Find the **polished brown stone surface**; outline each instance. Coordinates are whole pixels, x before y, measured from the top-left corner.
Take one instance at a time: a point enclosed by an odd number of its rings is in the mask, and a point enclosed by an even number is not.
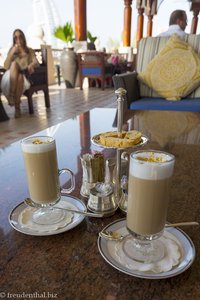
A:
[[[134,299],[152,299],[157,300],[180,299],[200,299],[200,242],[199,227],[185,227],[184,231],[191,237],[196,249],[196,258],[192,266],[182,274],[172,278],[157,280],[140,279],[125,274],[113,268],[105,262],[98,251],[97,242],[98,232],[106,225],[117,219],[124,217],[122,211],[117,211],[113,216],[100,219],[85,218],[83,222],[73,229],[61,234],[43,237],[36,237],[23,234],[16,231],[11,227],[8,221],[9,212],[28,195],[27,185],[23,161],[19,141],[0,150],[0,201],[1,205],[0,214],[0,293],[8,300],[10,294],[34,294],[19,299],[34,299],[43,294],[43,299],[104,299],[108,300],[119,299],[129,300]],[[171,139],[167,126],[160,111],[160,120],[164,121],[159,124],[155,116],[151,121],[155,120],[155,124],[151,124],[151,128],[145,128],[148,119],[143,119],[138,113],[130,123],[136,129],[140,129],[151,137],[151,141],[144,147],[154,149],[163,149],[174,154],[176,158],[175,170],[172,184],[171,197],[167,220],[171,222],[188,221],[200,221],[200,152],[199,127],[198,121],[185,132],[180,132]],[[59,167],[70,167],[76,175],[76,191],[72,194],[86,202],[88,201],[79,195],[82,171],[80,161],[80,155],[92,150],[102,150],[107,157],[113,155],[113,151],[99,149],[90,143],[90,138],[95,134],[112,129],[112,124],[116,111],[112,109],[95,109],[43,131],[42,134],[54,135],[56,139]],[[161,129],[162,124],[162,137],[165,141],[159,139],[159,134],[155,135],[155,129]],[[186,115],[186,118],[191,125],[192,115]],[[175,114],[171,113],[171,119],[175,120]]]

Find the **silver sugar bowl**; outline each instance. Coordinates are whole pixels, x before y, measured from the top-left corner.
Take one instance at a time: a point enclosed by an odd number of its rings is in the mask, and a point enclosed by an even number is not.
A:
[[[115,212],[118,207],[117,203],[115,202],[114,189],[113,185],[114,184],[110,183],[98,182],[90,191],[89,199],[88,201],[87,208],[91,211],[95,213],[104,213],[105,216],[109,216],[115,213]]]

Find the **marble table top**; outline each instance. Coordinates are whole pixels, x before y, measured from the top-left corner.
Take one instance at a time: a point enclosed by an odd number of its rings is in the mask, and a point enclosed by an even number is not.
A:
[[[28,190],[23,159],[20,144],[20,140],[0,150],[0,201],[1,205],[0,214],[0,297],[7,299],[12,296],[21,294],[21,299],[34,299],[40,296],[46,299],[105,299],[109,300],[118,299],[200,299],[200,261],[199,257],[200,251],[200,242],[199,227],[185,227],[184,230],[193,242],[196,250],[196,257],[191,267],[181,274],[172,278],[154,280],[137,278],[123,273],[109,265],[100,255],[97,245],[98,232],[105,226],[116,220],[124,217],[123,212],[118,209],[113,216],[99,219],[95,219],[87,217],[79,224],[70,230],[55,235],[39,236],[34,236],[18,232],[10,226],[8,218],[10,211],[28,196]],[[129,125],[149,136],[150,141],[144,148],[164,150],[175,155],[176,161],[170,196],[170,201],[167,218],[169,222],[194,221],[200,221],[200,153],[199,124],[197,115],[189,113],[185,115],[181,114],[180,119],[172,112],[165,118],[160,111],[160,117],[148,118],[137,113]],[[81,196],[80,191],[82,179],[82,171],[80,156],[91,151],[102,151],[106,157],[115,157],[115,151],[99,148],[91,144],[90,140],[93,135],[110,130],[117,130],[112,125],[115,115],[115,109],[94,109],[43,131],[38,134],[55,136],[57,147],[58,163],[60,168],[69,167],[76,175],[76,188],[72,195],[80,199],[87,205],[88,199]],[[176,117],[177,125],[173,124],[173,131],[170,127],[170,115],[173,123]],[[188,125],[182,124],[184,117]],[[180,130],[181,123],[185,130]]]

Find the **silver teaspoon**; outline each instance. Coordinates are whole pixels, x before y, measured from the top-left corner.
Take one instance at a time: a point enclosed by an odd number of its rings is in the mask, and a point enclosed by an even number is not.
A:
[[[99,232],[99,236],[108,240],[118,241],[123,239],[124,238],[130,234],[122,235],[116,231],[101,230],[103,231]],[[181,222],[179,223],[169,223],[165,224],[166,229],[168,227],[188,226],[196,226],[200,224],[197,222]]]
[[[100,214],[100,213],[98,214],[87,212],[79,210],[77,210],[70,208],[65,208],[54,206],[51,207],[54,208],[64,210],[75,213],[84,215],[90,217],[100,218],[104,217],[104,214]],[[25,204],[31,207],[40,208],[41,208],[40,206],[36,204],[29,198],[25,198],[24,200]]]

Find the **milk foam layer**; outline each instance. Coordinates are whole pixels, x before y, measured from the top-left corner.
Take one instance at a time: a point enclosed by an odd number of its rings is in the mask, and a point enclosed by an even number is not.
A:
[[[134,176],[135,177],[148,180],[152,180],[163,179],[171,177],[173,173],[174,159],[173,155],[168,154],[163,152],[149,151],[140,151],[142,152],[137,152],[132,154],[131,156],[130,171],[130,175]],[[155,157],[160,157],[162,162],[153,162],[138,160],[137,157],[142,157],[147,158],[152,156],[152,152]]]
[[[22,147],[23,152],[32,153],[40,153],[49,151],[54,149],[55,147],[55,141],[52,137],[46,136],[36,136],[38,137],[34,137],[28,138],[23,140],[21,145]],[[42,142],[43,143],[39,144],[33,142],[38,140]]]

